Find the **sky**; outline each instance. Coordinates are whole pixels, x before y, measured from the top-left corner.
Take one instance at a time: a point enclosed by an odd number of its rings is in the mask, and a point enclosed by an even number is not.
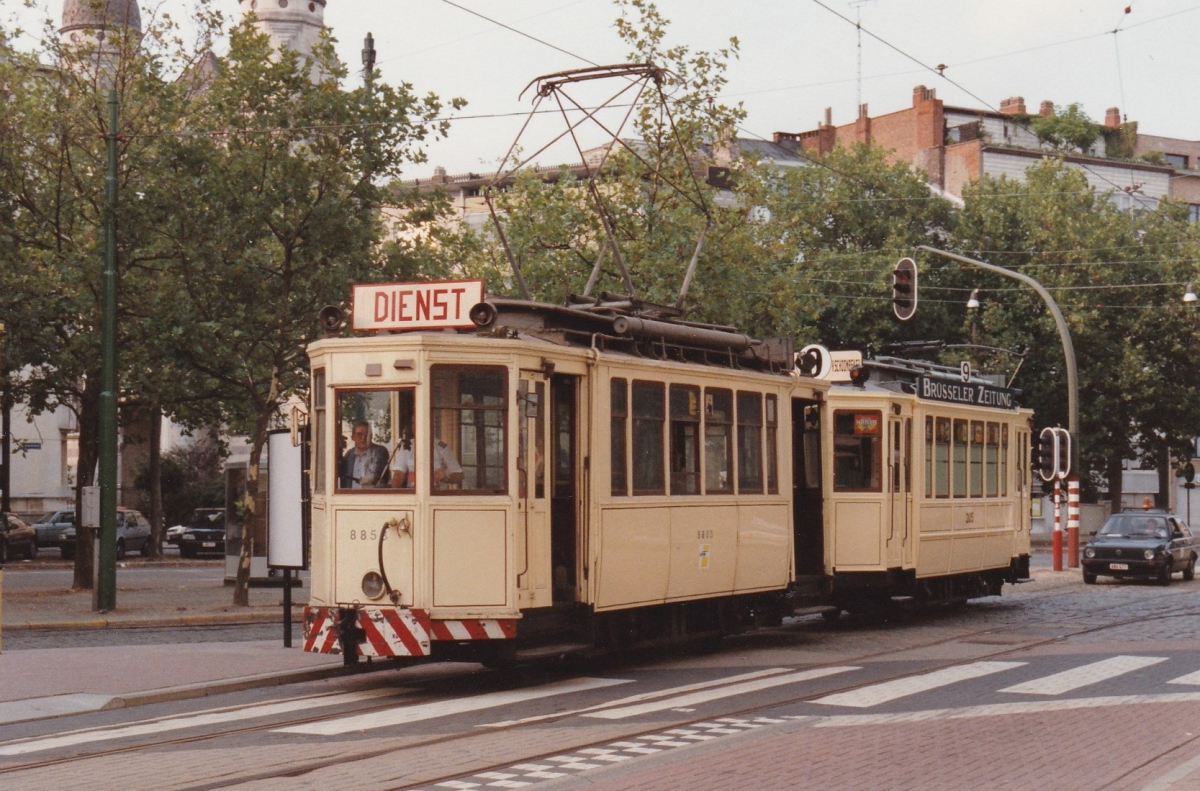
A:
[[[712,51],[739,39],[740,58],[730,63],[724,101],[743,104],[748,114],[739,134],[768,140],[775,131],[798,132],[814,129],[830,107],[834,125],[853,121],[860,100],[874,116],[910,107],[915,85],[931,86],[948,106],[994,109],[1007,97],[1023,96],[1031,112],[1045,99],[1062,106],[1077,102],[1094,121],[1104,120],[1106,108],[1115,106],[1144,133],[1200,140],[1200,106],[1192,81],[1200,71],[1200,0],[709,0],[658,0],[657,8],[670,22],[665,43]],[[439,164],[450,173],[492,172],[516,137],[532,103],[518,94],[534,77],[563,70],[624,61],[629,52],[612,26],[622,9],[607,0],[328,0],[324,20],[337,40],[339,55],[357,74],[364,35],[374,34],[380,80],[410,83],[416,92],[468,100],[446,139],[428,145],[428,163],[412,165],[407,177],[427,178]],[[61,0],[37,0],[37,9],[18,8],[20,0],[0,0],[0,19],[37,31],[40,19],[61,17]],[[539,118],[520,142],[526,152],[535,150],[564,129],[561,119]],[[158,10],[185,17],[189,0],[140,0],[143,19]],[[218,0],[218,6],[235,19],[240,13],[236,0]],[[584,147],[604,143],[603,131],[585,132]],[[554,148],[546,157],[578,160]],[[862,20],[861,50],[854,21]]]

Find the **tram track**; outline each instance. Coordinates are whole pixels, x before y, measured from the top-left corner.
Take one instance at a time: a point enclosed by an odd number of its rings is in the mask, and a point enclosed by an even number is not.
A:
[[[373,705],[358,705],[306,716],[275,719],[271,721],[116,746],[107,743],[103,749],[86,750],[70,755],[0,766],[0,777],[49,768],[82,764],[101,756],[124,755],[211,742],[395,708],[398,696],[391,696]],[[576,715],[570,711],[525,723],[518,723],[485,733],[475,730],[425,737],[406,737],[403,745],[353,751],[353,741],[339,742],[339,755],[295,763],[283,770],[274,769],[238,777],[238,783],[264,781],[275,778],[300,777],[332,767],[352,767],[354,763],[409,750],[450,749],[480,738],[530,727],[547,727]],[[868,651],[829,662],[806,665],[805,670],[864,662],[904,651],[928,649],[960,642],[986,647],[984,638],[1090,620],[1130,606],[1125,600],[1073,613],[966,631],[876,651]],[[665,726],[660,720],[651,728],[632,727],[597,740],[585,732],[579,740],[565,739],[549,752],[505,757],[504,761],[473,767],[458,767],[452,773],[405,782],[393,789],[411,788],[444,782],[468,774],[497,770],[517,762],[532,761],[565,752],[603,745],[617,739],[634,739],[669,727],[684,728],[713,718],[709,717],[681,719]],[[1181,596],[1161,605],[1159,612],[1069,629],[1047,637],[1031,636],[972,656],[976,661],[1003,657],[1014,653],[1149,620],[1199,615],[1200,606]],[[926,664],[918,671],[900,672],[813,693],[773,698],[769,703],[727,710],[721,717],[753,717],[768,709],[805,702],[817,696],[852,691],[862,687],[956,665],[961,659]],[[726,650],[751,646],[754,635],[801,631],[807,624],[793,624],[729,639]],[[404,705],[416,705],[445,699],[435,688],[453,680],[439,679],[429,684],[432,689],[414,697],[405,697]],[[191,791],[205,791],[228,785],[229,777],[218,781],[202,781],[181,787]],[[1026,594],[1036,600],[1065,594],[1064,586]],[[576,668],[546,674],[540,681],[552,681],[579,675]],[[837,632],[839,626],[808,622],[817,632]],[[935,617],[927,619],[924,625],[936,627],[937,611],[931,611]]]

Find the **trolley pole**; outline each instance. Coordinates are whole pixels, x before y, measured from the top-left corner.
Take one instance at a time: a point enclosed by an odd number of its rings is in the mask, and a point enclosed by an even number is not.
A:
[[[1054,522],[1052,548],[1053,562],[1053,571],[1063,571],[1063,539],[1061,521],[1061,483],[1057,478],[1054,482],[1053,498],[1054,508]]]

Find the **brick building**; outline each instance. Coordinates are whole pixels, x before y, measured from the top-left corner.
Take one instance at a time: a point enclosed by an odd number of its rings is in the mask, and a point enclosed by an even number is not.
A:
[[[863,142],[889,149],[891,161],[904,161],[923,171],[930,186],[952,197],[960,197],[966,185],[986,174],[1023,180],[1026,169],[1052,152],[1037,139],[1028,122],[1031,116],[1021,96],[1002,100],[999,111],[945,106],[934,90],[922,85],[914,88],[911,107],[872,118],[865,104],[859,107],[858,117],[851,123],[834,126],[827,108],[824,121],[814,130],[796,133],[776,132],[773,139],[778,145],[817,154],[826,153],[837,147]],[[1053,153],[1084,172],[1089,183],[1100,191],[1112,191],[1114,200],[1125,207],[1152,206],[1162,197],[1177,197],[1200,204],[1200,178],[1180,172],[1170,164],[1177,149],[1193,167],[1200,158],[1200,143],[1137,135],[1134,155],[1150,150],[1171,151],[1164,166],[1142,160],[1113,158],[1124,135],[1136,134],[1136,124],[1122,124],[1117,108],[1109,108],[1101,134],[1086,153]],[[1043,101],[1038,109],[1038,115],[1054,114],[1053,102]]]

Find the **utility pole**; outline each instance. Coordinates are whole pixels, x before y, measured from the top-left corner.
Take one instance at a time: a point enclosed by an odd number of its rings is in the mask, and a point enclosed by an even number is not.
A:
[[[116,335],[118,282],[116,237],[118,156],[118,120],[119,104],[116,89],[109,92],[109,131],[105,138],[107,143],[105,265],[103,276],[102,370],[99,423],[100,536],[95,608],[100,611],[110,611],[116,608],[117,426],[117,362]]]

